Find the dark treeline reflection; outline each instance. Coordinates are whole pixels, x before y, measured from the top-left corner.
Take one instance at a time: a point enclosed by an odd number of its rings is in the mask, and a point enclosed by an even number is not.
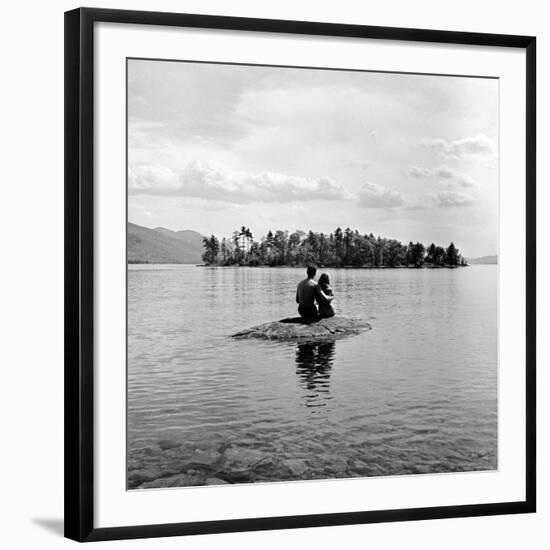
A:
[[[330,376],[332,367],[334,362],[335,346],[335,341],[330,342],[308,343],[298,344],[296,352],[296,372],[306,391],[305,395],[307,407],[317,407],[325,405],[325,400],[330,399]]]

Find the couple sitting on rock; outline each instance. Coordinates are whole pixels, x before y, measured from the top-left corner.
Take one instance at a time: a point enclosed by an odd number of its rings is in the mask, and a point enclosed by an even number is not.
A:
[[[317,321],[323,318],[328,318],[334,316],[335,314],[331,304],[334,298],[332,290],[330,287],[330,280],[328,274],[322,273],[317,283],[314,279],[316,274],[316,268],[310,265],[307,269],[307,278],[301,281],[298,285],[296,295],[296,302],[299,304],[298,311],[303,319],[309,323]],[[319,308],[318,310],[314,302],[317,302]]]

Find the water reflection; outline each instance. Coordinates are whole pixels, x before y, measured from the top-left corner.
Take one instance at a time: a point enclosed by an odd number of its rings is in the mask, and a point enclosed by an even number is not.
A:
[[[296,372],[302,384],[307,391],[304,396],[306,407],[322,407],[326,405],[326,401],[330,398],[330,374],[334,363],[335,345],[334,341],[311,343],[298,344],[296,352]]]

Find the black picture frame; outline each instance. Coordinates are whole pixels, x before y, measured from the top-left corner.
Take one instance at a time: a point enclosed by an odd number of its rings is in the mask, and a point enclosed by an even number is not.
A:
[[[536,512],[536,507],[536,245],[536,161],[536,37],[309,22],[155,12],[80,8],[65,13],[65,481],[65,537],[79,541],[91,541],[325,526]],[[524,49],[526,53],[526,302],[526,474],[525,483],[526,497],[524,501],[405,509],[274,517],[256,517],[246,519],[94,528],[93,414],[94,410],[94,247],[93,134],[94,44],[93,27],[96,22],[283,33],[469,45],[494,46]]]

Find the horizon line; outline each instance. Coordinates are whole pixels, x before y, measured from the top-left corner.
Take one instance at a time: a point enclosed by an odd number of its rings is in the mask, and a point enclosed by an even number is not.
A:
[[[200,235],[203,237],[208,236],[201,232],[194,229],[187,228],[183,229],[178,229],[174,230],[160,225],[154,227],[150,227],[143,225],[127,220],[127,222],[140,227],[154,231],[154,230],[161,229],[176,233],[182,231],[191,231]],[[499,253],[487,253],[475,256],[463,255],[466,259],[475,259],[493,256],[499,258]],[[315,233],[323,233],[325,232],[309,230],[307,231],[312,231]],[[380,235],[376,236],[381,237],[387,239],[393,239],[390,237],[383,237]],[[308,232],[300,229],[296,229],[295,231],[301,231],[306,233]],[[372,232],[368,234],[375,235]],[[334,232],[332,230],[329,234]],[[398,240],[397,238],[392,240]]]

